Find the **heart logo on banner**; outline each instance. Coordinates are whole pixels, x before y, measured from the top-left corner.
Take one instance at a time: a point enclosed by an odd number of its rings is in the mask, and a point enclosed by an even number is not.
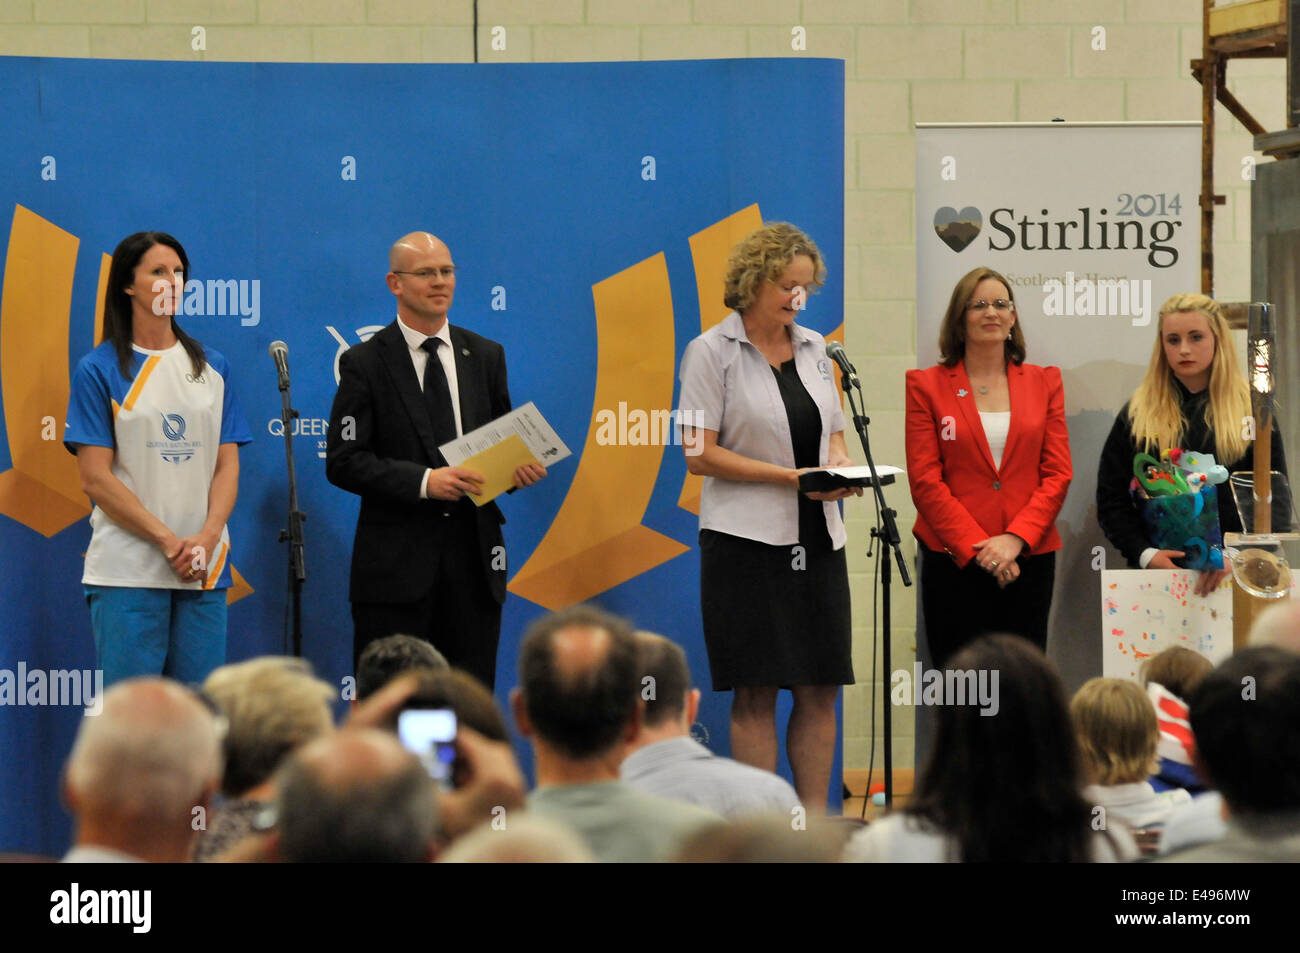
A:
[[[980,233],[983,221],[982,214],[978,208],[969,206],[958,211],[951,207],[945,206],[936,211],[934,218],[934,226],[936,233],[941,240],[957,253],[963,251]]]

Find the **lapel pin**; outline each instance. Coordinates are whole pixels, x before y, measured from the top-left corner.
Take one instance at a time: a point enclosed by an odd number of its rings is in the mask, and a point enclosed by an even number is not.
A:
[[[957,395],[960,399],[968,395],[968,391],[961,387],[957,392]]]
[[[470,352],[468,348],[462,348],[461,354],[466,357],[470,356]]]

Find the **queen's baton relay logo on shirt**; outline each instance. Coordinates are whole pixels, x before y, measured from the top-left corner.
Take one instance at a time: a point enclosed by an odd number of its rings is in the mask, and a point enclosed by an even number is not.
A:
[[[172,413],[161,415],[163,434],[168,442],[154,441],[147,442],[150,448],[158,448],[164,461],[179,464],[191,459],[197,449],[201,448],[202,444],[196,441],[185,441],[186,422],[183,416]]]

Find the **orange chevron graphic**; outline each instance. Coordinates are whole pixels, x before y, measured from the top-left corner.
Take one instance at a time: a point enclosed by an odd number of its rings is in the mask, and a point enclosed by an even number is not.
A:
[[[15,205],[0,301],[0,392],[3,396],[5,426],[13,467],[0,474],[0,512],[48,538],[89,515],[91,508],[81,489],[75,458],[64,450],[62,436],[70,390],[68,361],[71,303],[79,239],[20,205]],[[102,341],[103,303],[111,257],[105,254],[101,259],[97,285],[94,344]],[[232,585],[227,594],[228,605],[254,591],[232,565]],[[54,439],[50,439],[46,418],[54,420]]]
[[[834,385],[836,393],[840,395],[840,402],[843,407],[844,401],[841,379],[842,375],[838,365],[831,361],[834,378]],[[845,328],[843,322],[824,337],[828,341],[836,341],[843,345],[845,344],[844,333]],[[851,420],[846,420],[846,429],[855,426]]]
[[[731,312],[723,303],[726,265],[731,250],[747,235],[762,226],[762,218],[758,204],[752,204],[689,237],[696,279],[702,333],[720,322]],[[684,478],[678,501],[678,506],[698,516],[703,477],[687,472]]]
[[[70,385],[68,358],[71,300],[79,239],[21,206],[16,206],[11,228],[0,308],[0,381],[12,468],[0,474],[0,512],[49,538],[90,514],[90,505],[81,490],[76,464],[61,443]],[[52,440],[45,424],[51,417],[55,423]]]
[[[227,591],[227,604],[229,605],[251,594],[255,591],[247,581],[232,564],[231,568],[232,578],[232,585]]]
[[[102,254],[100,270],[98,280],[96,298],[96,307],[93,342],[97,347],[103,340],[104,305],[112,257],[108,254]]]
[[[596,414],[600,409],[617,407],[621,400],[636,408],[666,408],[671,407],[675,358],[671,292],[665,257],[661,252],[592,286],[598,337],[598,365],[592,420],[571,488],[541,542],[508,585],[509,591],[554,611],[596,596],[687,551],[688,547],[642,524],[666,449],[661,445],[622,446],[598,444]]]

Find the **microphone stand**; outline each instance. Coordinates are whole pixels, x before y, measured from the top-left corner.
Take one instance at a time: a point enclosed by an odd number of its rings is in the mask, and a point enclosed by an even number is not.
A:
[[[865,397],[861,395],[856,373],[841,373],[842,388],[848,399],[855,427],[872,474],[871,484],[877,509],[878,519],[870,534],[873,539],[892,549],[903,585],[908,588],[912,584],[901,550],[901,542],[895,518],[897,513],[886,504],[881,483],[881,478],[877,473],[869,445],[868,428],[870,421],[861,411],[854,397],[853,388],[858,388],[862,406],[865,410]],[[882,642],[882,662],[885,686],[890,683],[891,649],[891,590],[892,576],[889,557],[888,552],[881,561],[882,605],[882,623],[884,634]],[[893,803],[892,745],[892,708],[887,687],[883,704],[885,804],[888,809]],[[874,633],[879,640],[880,630]],[[870,790],[866,794],[869,801]]]
[[[300,416],[291,406],[288,373],[281,376],[278,384],[282,400],[281,418],[286,451],[289,496],[288,503],[288,528],[280,530],[278,542],[289,541],[288,584],[288,595],[291,611],[292,653],[294,657],[302,657],[302,627],[301,600],[303,584],[306,578],[302,524],[307,516],[299,509],[292,441],[292,421]]]

